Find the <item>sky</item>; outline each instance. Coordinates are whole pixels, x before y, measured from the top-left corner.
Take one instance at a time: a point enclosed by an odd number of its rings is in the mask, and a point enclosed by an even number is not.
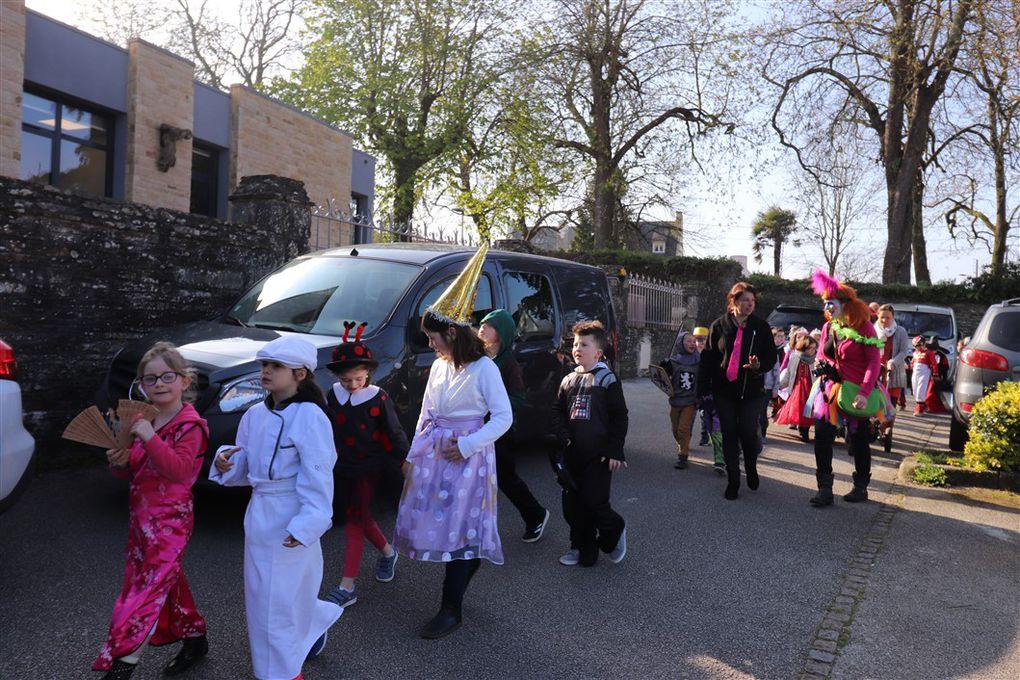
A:
[[[691,234],[687,254],[702,256],[746,256],[751,271],[772,273],[772,253],[767,251],[761,265],[754,263],[751,247],[751,229],[756,216],[771,205],[791,207],[792,176],[784,167],[791,160],[777,145],[762,155],[780,158],[780,163],[758,177],[735,180],[725,190],[721,190],[717,179],[692,174],[683,198],[679,197],[671,210],[652,210],[645,216],[649,219],[672,220],[674,211],[683,211],[686,230]],[[926,226],[929,266],[933,281],[958,280],[973,275],[991,261],[985,246],[970,247],[964,240],[953,241],[941,221],[932,216]],[[880,280],[885,239],[884,191],[880,186],[874,200],[879,209],[854,233],[856,254],[865,264],[874,259],[873,273],[865,276],[871,280]],[[26,0],[27,7],[65,23],[83,28],[79,17],[86,14],[90,0]],[[825,264],[815,246],[806,242],[800,248],[786,248],[782,274],[787,278],[807,277],[812,267]],[[1020,261],[1020,227],[1014,224],[1008,245],[1008,260]],[[235,12],[240,0],[215,0],[217,9],[225,16]]]

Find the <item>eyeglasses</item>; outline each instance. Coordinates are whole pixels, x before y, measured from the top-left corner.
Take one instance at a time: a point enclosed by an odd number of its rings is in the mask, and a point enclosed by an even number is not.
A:
[[[169,371],[158,375],[150,374],[144,375],[139,378],[139,381],[145,386],[151,387],[156,385],[158,381],[168,384],[173,383],[177,378],[179,374],[173,371]]]

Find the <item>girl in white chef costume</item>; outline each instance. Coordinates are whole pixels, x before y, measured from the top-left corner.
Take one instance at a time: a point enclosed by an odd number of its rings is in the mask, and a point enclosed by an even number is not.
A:
[[[262,363],[261,384],[270,394],[265,401],[250,408],[241,419],[235,447],[221,447],[210,470],[210,479],[226,486],[250,485],[253,490],[244,521],[245,535],[244,577],[246,614],[254,674],[260,680],[289,680],[299,678],[303,662],[318,655],[325,644],[327,629],[341,616],[343,609],[318,597],[324,569],[320,538],[331,526],[335,451],[330,422],[326,414],[324,398],[312,375],[318,362],[316,348],[298,337],[283,337],[266,344],[255,356]]]

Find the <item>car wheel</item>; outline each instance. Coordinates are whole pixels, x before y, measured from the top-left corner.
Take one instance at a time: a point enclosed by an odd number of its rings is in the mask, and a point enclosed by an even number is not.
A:
[[[969,438],[968,428],[967,424],[959,420],[954,410],[950,421],[949,444],[949,448],[955,452],[962,452]]]

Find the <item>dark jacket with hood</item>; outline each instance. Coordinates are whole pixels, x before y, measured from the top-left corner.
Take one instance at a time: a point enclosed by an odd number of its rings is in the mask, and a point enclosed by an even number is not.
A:
[[[516,325],[512,317],[506,310],[498,309],[491,312],[482,319],[481,323],[490,325],[498,334],[500,341],[500,351],[492,358],[499,370],[510,401],[515,423],[525,400],[525,388],[522,371],[519,364],[513,354],[512,348],[516,334]],[[512,439],[514,428],[513,426],[500,439]]]
[[[587,372],[580,366],[563,378],[558,392],[554,415],[554,428],[560,445],[566,448],[567,456],[577,461],[589,462],[603,457],[625,461],[623,449],[628,429],[628,412],[621,384],[611,369],[600,360]]]
[[[696,404],[697,379],[701,352],[697,349],[689,353],[684,347],[684,338],[690,334],[686,331],[680,330],[676,338],[669,361],[673,391],[673,395],[669,400],[671,407],[681,407]]]
[[[776,363],[777,355],[771,328],[765,321],[752,314],[746,320],[743,335],[736,380],[730,382],[726,375],[738,330],[734,315],[727,313],[717,319],[711,324],[705,348],[701,353],[697,393],[697,397],[719,396],[731,399],[748,399],[762,395],[764,388],[764,375],[770,371]],[[751,355],[756,355],[759,362],[759,370],[745,369]]]

